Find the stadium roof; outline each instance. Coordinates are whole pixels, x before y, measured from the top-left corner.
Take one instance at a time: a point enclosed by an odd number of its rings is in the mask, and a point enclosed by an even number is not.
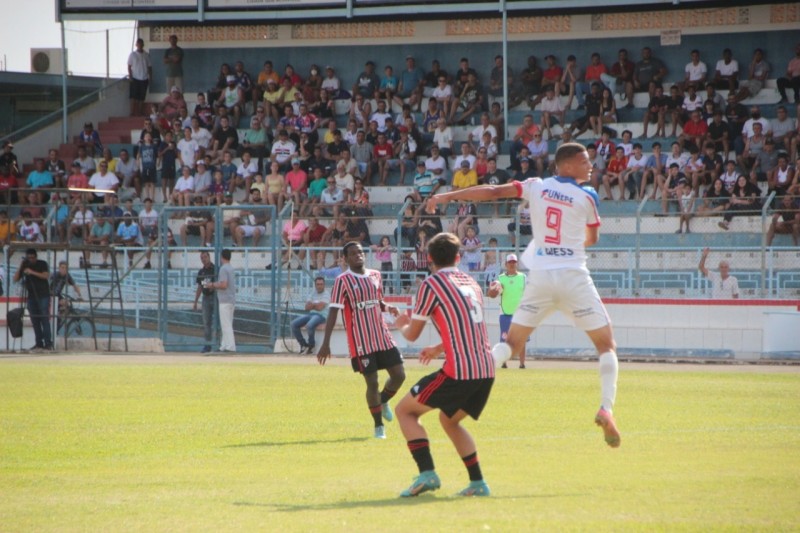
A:
[[[110,20],[117,19],[162,22],[233,21],[292,21],[395,18],[399,16],[410,19],[423,18],[449,18],[455,16],[499,14],[505,10],[508,14],[562,14],[566,11],[580,14],[603,13],[633,9],[669,9],[681,7],[729,7],[740,2],[717,0],[608,0],[599,2],[594,0],[501,0],[495,1],[475,0],[209,0],[55,0],[57,4],[57,19],[62,20]],[[740,5],[779,3],[759,0],[753,0]]]

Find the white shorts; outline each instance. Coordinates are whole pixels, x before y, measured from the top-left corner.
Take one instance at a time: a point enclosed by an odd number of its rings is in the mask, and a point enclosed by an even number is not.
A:
[[[532,271],[527,274],[527,281],[520,305],[513,315],[512,323],[534,328],[554,311],[559,310],[572,320],[575,326],[585,331],[591,331],[610,325],[610,319],[588,272],[575,269],[560,269],[556,270]]]
[[[250,237],[254,236],[255,230],[258,229],[263,236],[266,232],[266,226],[258,226],[244,225],[242,226],[238,226],[242,229],[244,237]]]

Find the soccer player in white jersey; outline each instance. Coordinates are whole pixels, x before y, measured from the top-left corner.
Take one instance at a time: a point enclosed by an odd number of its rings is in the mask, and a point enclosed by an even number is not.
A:
[[[374,437],[381,439],[385,438],[384,418],[387,422],[394,418],[388,402],[397,392],[405,379],[402,357],[383,317],[383,311],[396,316],[400,315],[397,308],[384,302],[380,271],[365,268],[365,256],[362,246],[356,242],[349,242],[342,248],[342,254],[349,268],[337,277],[332,288],[324,339],[317,355],[318,362],[323,366],[330,355],[330,338],[341,308],[343,316],[353,371],[362,374],[367,385],[366,397],[368,408],[374,423]],[[385,369],[389,375],[383,389],[379,391],[378,369]]]
[[[531,178],[523,182],[514,182],[498,186],[485,185],[433,196],[428,201],[428,211],[451,201],[495,201],[506,198],[520,198],[529,201],[534,239],[522,255],[522,262],[529,268],[528,281],[520,306],[514,314],[506,342],[496,345],[493,350],[497,361],[503,361],[524,350],[527,338],[542,321],[555,310],[559,310],[572,319],[573,323],[586,332],[598,352],[601,383],[601,406],[595,417],[595,423],[603,429],[606,443],[612,447],[620,446],[620,436],[612,412],[616,394],[618,367],[615,342],[610,320],[590,276],[586,263],[586,247],[594,245],[599,239],[600,218],[597,211],[598,195],[588,184],[593,168],[585,147],[578,143],[565,143],[557,149],[555,161],[557,175],[547,179]]]

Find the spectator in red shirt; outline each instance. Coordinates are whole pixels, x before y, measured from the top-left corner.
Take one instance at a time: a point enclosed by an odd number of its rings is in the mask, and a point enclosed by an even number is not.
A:
[[[626,49],[620,49],[618,53],[618,60],[611,68],[610,75],[603,76],[603,81],[611,88],[613,92],[620,94],[623,100],[627,99],[627,103],[626,108],[633,108],[633,76],[635,69],[635,64],[628,59],[628,53]]]
[[[388,142],[384,133],[378,133],[377,142],[373,149],[373,158],[376,162],[378,166],[380,179],[380,185],[385,185],[390,165],[389,166],[389,161],[393,158],[394,154],[392,143]]]
[[[699,110],[696,110],[691,113],[690,118],[683,126],[683,132],[678,138],[678,142],[682,149],[690,150],[693,148],[699,151],[708,132],[708,125],[702,118]]]
[[[16,204],[18,203],[18,194],[17,190],[19,186],[18,181],[7,165],[0,168],[0,201],[3,205]]]
[[[303,248],[309,249],[311,259],[312,267],[317,270],[321,269],[325,267],[325,260],[326,252],[314,249],[323,246],[323,238],[327,232],[327,228],[319,223],[319,219],[315,216],[309,217],[309,223],[303,235]],[[301,253],[306,253],[302,249]]]
[[[621,176],[627,167],[628,159],[624,154],[624,148],[620,146],[616,148],[614,157],[609,160],[603,180],[603,185],[606,196],[604,199],[613,200],[613,195],[611,191],[611,185],[618,184],[620,191],[620,199],[624,201],[625,195],[625,183]]]
[[[544,98],[547,86],[559,86],[563,73],[563,69],[557,65],[555,56],[551,54],[545,57],[546,65],[548,67],[543,70],[543,77],[541,85],[542,89],[533,100],[530,105],[531,109],[535,108]]]
[[[602,84],[602,75],[607,73],[607,68],[601,61],[599,53],[595,52],[591,56],[590,64],[586,67],[583,81],[576,82],[576,96],[578,100],[578,110],[584,110],[586,95],[590,93],[592,83],[597,82]]]

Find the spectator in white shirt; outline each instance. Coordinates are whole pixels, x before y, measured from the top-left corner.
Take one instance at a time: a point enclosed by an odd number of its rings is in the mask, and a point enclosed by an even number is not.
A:
[[[729,275],[730,267],[728,261],[720,261],[719,266],[719,273],[709,270],[705,265],[709,252],[709,248],[705,248],[702,253],[701,259],[698,268],[702,274],[708,278],[712,285],[711,294],[712,299],[739,299],[739,289],[737,277]]]
[[[182,165],[192,168],[194,167],[200,150],[198,142],[192,138],[192,131],[191,127],[184,128],[184,137],[176,144],[179,154],[179,160]]]
[[[739,66],[737,60],[732,58],[732,52],[730,48],[726,48],[722,54],[722,59],[717,61],[714,75],[713,84],[716,89],[727,90],[732,92],[736,90],[738,86]]]
[[[185,206],[191,206],[191,199],[194,193],[194,178],[191,173],[191,168],[187,166],[183,166],[181,175],[177,180],[171,196],[172,205]]]
[[[700,54],[699,50],[695,49],[690,52],[691,60],[685,67],[685,77],[682,88],[684,92],[690,87],[694,87],[696,91],[701,90],[705,84],[707,76],[707,67],[705,63],[700,60]]]

